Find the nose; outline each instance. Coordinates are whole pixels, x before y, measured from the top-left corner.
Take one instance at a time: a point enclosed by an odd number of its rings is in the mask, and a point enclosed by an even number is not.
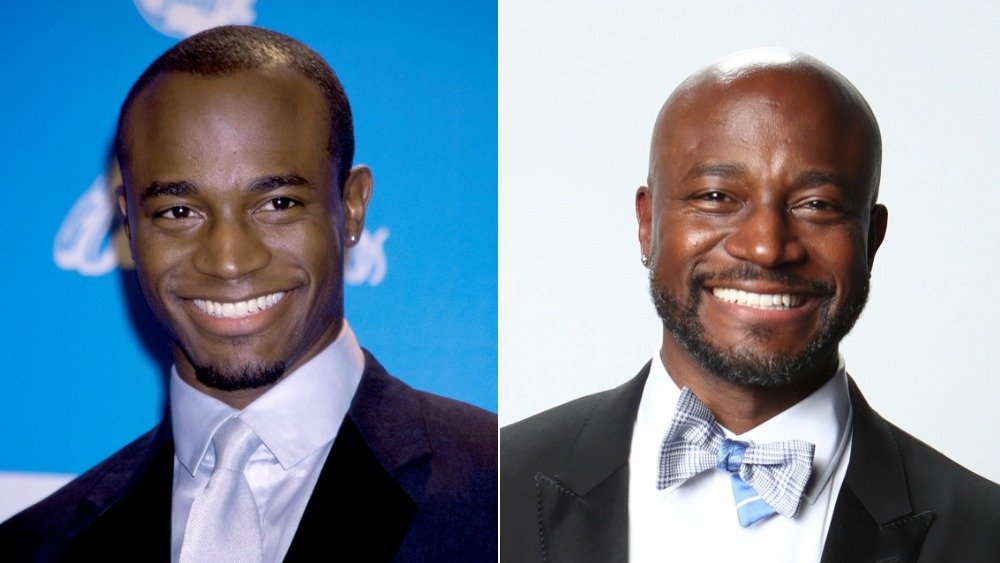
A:
[[[754,263],[762,267],[772,268],[787,264],[800,262],[806,258],[806,250],[789,223],[790,215],[786,210],[768,206],[759,205],[746,209],[737,220],[736,228],[726,239],[724,245],[727,252],[733,257]]]
[[[194,258],[194,268],[201,273],[223,279],[237,279],[262,268],[268,264],[271,258],[270,251],[252,225],[240,218],[218,218],[205,230]]]

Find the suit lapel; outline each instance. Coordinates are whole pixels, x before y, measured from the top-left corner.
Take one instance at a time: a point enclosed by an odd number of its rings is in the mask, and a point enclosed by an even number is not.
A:
[[[315,560],[315,555],[334,545],[343,556],[357,555],[368,561],[389,561],[399,548],[416,512],[416,504],[395,482],[392,477],[382,466],[365,443],[352,420],[345,418],[285,558],[286,562]]]
[[[853,433],[849,465],[834,511],[821,563],[857,562],[902,563],[916,561],[925,537],[934,516],[931,512],[914,513],[909,500],[906,472],[888,424],[871,409],[852,380],[849,387],[853,411]]]
[[[125,460],[121,467],[110,469],[103,480],[91,489],[81,503],[79,512],[84,520],[90,520],[82,532],[70,542],[59,559],[69,561],[115,561],[122,560],[169,561],[170,547],[173,464],[174,452],[169,419],[164,419],[153,436],[148,448]]]
[[[365,350],[365,370],[361,382],[322,471],[284,561],[314,560],[317,548],[327,550],[332,545],[349,560],[352,556],[367,561],[389,561],[397,554],[415,517],[427,475],[427,465],[431,450],[418,399],[403,383],[390,377],[372,356]]]
[[[548,475],[540,472],[535,475],[538,521],[543,554],[548,561],[626,561],[628,557],[628,463],[634,421],[649,368],[648,364],[637,376],[622,386],[601,394],[587,416],[560,467],[565,468],[561,473]]]

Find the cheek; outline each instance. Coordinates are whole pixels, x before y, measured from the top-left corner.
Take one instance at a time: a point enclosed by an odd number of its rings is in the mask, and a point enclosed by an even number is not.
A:
[[[341,249],[335,232],[331,230],[332,225],[314,225],[313,228],[304,229],[281,239],[281,254],[291,261],[296,269],[303,270],[310,279],[310,283],[315,285],[316,300],[325,300],[328,294],[335,293],[342,277]]]
[[[808,251],[814,262],[822,264],[827,275],[838,280],[838,284],[852,291],[858,286],[863,284],[868,277],[866,242],[864,235],[859,229],[844,228],[834,231],[828,231],[816,235],[807,240]]]
[[[724,239],[724,234],[714,228],[704,227],[687,229],[681,236],[678,236],[678,240],[682,242],[684,251],[692,255],[707,252]]]
[[[313,276],[328,277],[334,273],[340,251],[337,234],[333,229],[333,225],[321,224],[308,224],[304,223],[295,228],[287,229],[268,237],[269,245],[275,253],[294,263],[298,267],[306,270]]]
[[[140,280],[149,283],[155,283],[165,275],[175,270],[188,253],[186,245],[173,240],[164,240],[160,237],[148,236],[139,230],[133,237],[132,241],[135,261],[139,274]]]
[[[140,225],[133,233],[132,243],[137,277],[143,292],[151,307],[160,311],[161,315],[166,311],[162,310],[170,300],[170,295],[193,270],[191,266],[195,245],[193,241],[173,236],[166,236]]]
[[[720,247],[725,238],[725,230],[716,225],[692,220],[686,217],[667,217],[660,223],[658,235],[659,249],[657,258],[665,263],[669,263],[671,268],[693,269],[698,263],[708,257],[714,249]]]

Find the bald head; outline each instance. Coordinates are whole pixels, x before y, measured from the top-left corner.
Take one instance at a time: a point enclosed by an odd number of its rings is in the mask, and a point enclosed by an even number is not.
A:
[[[724,127],[739,128],[736,132],[743,142],[750,143],[755,135],[768,126],[768,118],[778,114],[789,120],[798,122],[796,129],[807,139],[821,131],[832,133],[842,144],[841,149],[859,164],[855,189],[866,190],[870,206],[877,201],[881,164],[881,137],[875,116],[860,92],[842,75],[824,63],[804,53],[774,48],[763,48],[741,51],[725,57],[690,76],[674,90],[659,112],[652,136],[648,184],[655,189],[663,174],[673,163],[677,150],[689,150],[699,145],[710,130]],[[796,138],[788,137],[786,143],[796,143]]]

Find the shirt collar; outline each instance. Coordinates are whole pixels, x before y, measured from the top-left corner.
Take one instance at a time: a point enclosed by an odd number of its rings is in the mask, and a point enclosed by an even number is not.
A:
[[[808,396],[776,416],[743,434],[736,435],[722,426],[727,438],[757,443],[763,443],[796,439],[814,444],[813,472],[804,494],[810,504],[815,502],[819,494],[830,480],[849,442],[852,414],[844,358],[839,356],[837,372],[825,384]],[[657,350],[651,363],[650,373],[644,390],[643,403],[650,394],[649,410],[668,414],[659,417],[663,424],[661,440],[666,434],[681,392],[669,375]]]
[[[173,432],[177,459],[192,476],[196,473],[216,431],[229,417],[238,416],[252,429],[283,468],[289,469],[333,440],[337,434],[360,382],[364,368],[364,354],[345,319],[340,332],[334,342],[262,395],[241,411],[203,393],[181,380],[175,366],[171,371],[169,390]]]

